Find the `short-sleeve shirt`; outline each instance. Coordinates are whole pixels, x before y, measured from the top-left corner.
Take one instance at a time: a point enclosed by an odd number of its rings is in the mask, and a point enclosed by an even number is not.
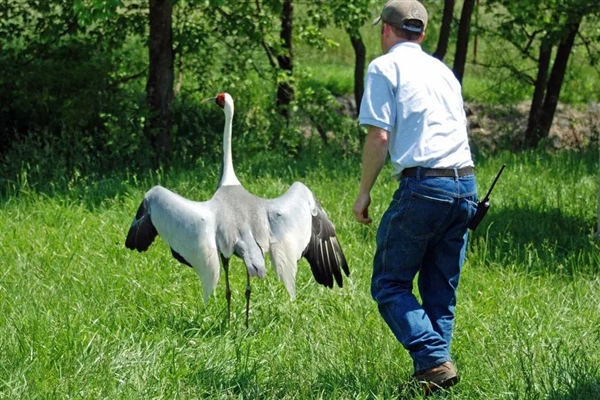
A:
[[[458,168],[473,166],[467,131],[467,121],[461,93],[461,86],[451,70],[439,60],[425,53],[418,44],[411,42],[402,42],[394,46],[385,54],[373,60],[369,65],[365,81],[365,87],[359,115],[360,125],[370,125],[389,131],[389,152],[394,171],[393,175],[398,179],[403,169],[418,166],[430,168]]]

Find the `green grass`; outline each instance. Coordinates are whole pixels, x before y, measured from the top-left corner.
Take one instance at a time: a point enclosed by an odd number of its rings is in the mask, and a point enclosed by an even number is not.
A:
[[[238,175],[248,189],[266,198],[280,194],[297,178],[310,185],[335,223],[352,272],[343,289],[328,290],[315,284],[305,260],[299,265],[297,299],[293,303],[272,272],[263,280],[254,280],[249,330],[244,327],[244,266],[238,258],[232,261],[233,313],[230,323],[226,322],[223,280],[205,308],[202,303],[200,281],[192,270],[176,262],[160,239],[145,253],[130,252],[123,245],[129,223],[145,190],[158,182],[196,200],[209,198],[218,179],[214,168],[207,166],[188,171],[157,172],[144,177],[118,176],[95,182],[87,179],[36,186],[23,179],[7,188],[0,210],[0,399],[58,399],[63,398],[160,399],[386,399],[394,397],[396,386],[411,375],[411,361],[382,321],[368,291],[376,225],[365,228],[352,221],[351,209],[358,182],[357,160],[300,159],[288,167],[263,167],[265,160],[255,157],[238,161]],[[600,397],[600,248],[593,238],[598,200],[598,158],[596,152],[553,155],[534,153],[503,154],[477,162],[480,194],[488,187],[501,164],[508,165],[493,194],[491,211],[472,237],[460,287],[453,353],[463,381],[443,398],[464,399],[588,399]],[[372,214],[377,224],[395,186],[385,170],[373,193]]]
[[[354,67],[352,66],[313,63],[310,67],[305,69],[306,73],[305,84],[311,87],[321,87],[326,89],[335,96],[341,96],[353,93],[354,87]]]

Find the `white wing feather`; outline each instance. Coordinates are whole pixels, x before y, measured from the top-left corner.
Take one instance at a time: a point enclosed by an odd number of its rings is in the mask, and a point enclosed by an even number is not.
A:
[[[268,213],[271,236],[269,252],[274,269],[277,275],[283,282],[291,298],[295,299],[295,285],[297,269],[297,264],[309,242],[311,233],[311,211],[314,207],[314,201],[312,193],[307,187],[300,182],[296,182],[281,196],[268,202]]]
[[[193,266],[202,283],[203,289],[203,300],[205,305],[216,286],[220,275],[219,257],[215,240],[215,218],[207,202],[195,202],[184,198],[162,187],[155,187],[148,192],[147,197],[150,203],[150,213],[152,221],[160,237],[174,250]]]

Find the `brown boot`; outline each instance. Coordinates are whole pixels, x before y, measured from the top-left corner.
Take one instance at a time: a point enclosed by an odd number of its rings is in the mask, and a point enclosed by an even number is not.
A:
[[[459,379],[457,370],[452,361],[448,361],[435,367],[415,373],[414,377],[422,386],[423,392],[427,395],[439,390],[448,388],[458,383]]]

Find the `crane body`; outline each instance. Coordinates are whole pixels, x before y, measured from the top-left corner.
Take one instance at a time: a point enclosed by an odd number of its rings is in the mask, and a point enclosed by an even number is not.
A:
[[[310,189],[301,182],[295,182],[282,196],[272,199],[264,199],[249,193],[241,184],[234,173],[231,152],[231,122],[233,114],[233,101],[228,94],[222,93],[215,100],[225,111],[225,121],[223,155],[223,172],[218,188],[210,200],[202,202],[189,200],[161,186],[155,186],[146,193],[131,225],[126,240],[126,247],[133,250],[146,251],[158,235],[170,248],[173,256],[180,262],[193,268],[200,278],[203,288],[203,298],[205,305],[217,285],[220,275],[220,259],[226,274],[226,294],[229,316],[231,292],[229,285],[229,259],[234,255],[243,260],[247,270],[246,307],[246,322],[247,326],[250,295],[250,277],[264,278],[267,272],[265,264],[265,254],[269,253],[273,268],[293,300],[296,296],[295,285],[298,260],[304,256],[309,262],[313,275],[318,283],[331,288],[335,281],[339,287],[343,286],[342,270],[348,277],[349,271],[346,259],[337,239],[334,226]]]

